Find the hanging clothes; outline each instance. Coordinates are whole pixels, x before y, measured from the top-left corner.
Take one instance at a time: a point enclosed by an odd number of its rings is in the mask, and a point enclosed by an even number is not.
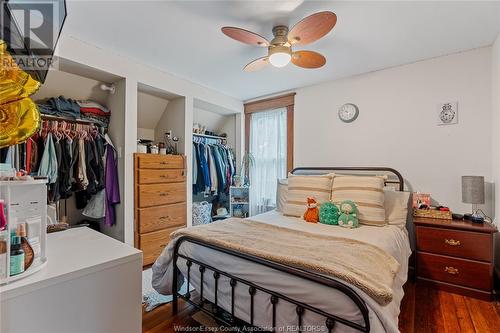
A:
[[[232,182],[232,178],[236,172],[234,156],[230,148],[220,143],[212,144],[201,142],[197,142],[198,137],[193,143],[193,194],[204,193],[208,193],[216,195],[222,193],[228,194]]]
[[[48,177],[48,184],[52,184],[57,181],[58,171],[58,163],[55,149],[52,136],[52,133],[48,133],[46,140],[45,147],[40,164],[38,172],[38,176],[44,177]]]
[[[120,203],[119,183],[118,176],[118,171],[116,157],[116,152],[111,140],[107,134],[106,134],[105,138],[107,143],[106,150],[105,175],[106,206],[105,213],[105,224],[108,226],[112,226],[116,224],[115,210],[115,206]]]

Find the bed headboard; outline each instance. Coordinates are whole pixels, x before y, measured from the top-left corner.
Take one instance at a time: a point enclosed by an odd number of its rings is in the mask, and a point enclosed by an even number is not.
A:
[[[350,175],[354,175],[387,176],[385,183],[387,185],[395,185],[397,190],[404,191],[404,180],[401,174],[396,170],[392,168],[384,167],[297,167],[292,170],[292,174],[300,175],[300,174],[304,175],[323,174],[333,172],[339,174]]]

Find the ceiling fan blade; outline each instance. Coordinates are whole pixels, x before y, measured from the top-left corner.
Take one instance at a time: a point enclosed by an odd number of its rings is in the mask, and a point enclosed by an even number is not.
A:
[[[326,58],[319,53],[312,51],[297,51],[292,54],[291,62],[295,65],[304,68],[309,68],[309,69],[322,67],[326,62]]]
[[[240,42],[251,45],[263,47],[268,47],[269,43],[265,38],[257,34],[247,30],[235,27],[224,27],[220,29],[225,35]]]
[[[244,71],[249,72],[254,72],[259,70],[263,68],[267,65],[269,64],[269,59],[266,55],[266,57],[259,58],[247,64],[243,69]]]
[[[293,45],[303,45],[311,43],[326,35],[335,25],[337,21],[337,17],[335,13],[328,11],[323,11],[311,15],[303,19],[292,28],[288,34],[288,40]]]

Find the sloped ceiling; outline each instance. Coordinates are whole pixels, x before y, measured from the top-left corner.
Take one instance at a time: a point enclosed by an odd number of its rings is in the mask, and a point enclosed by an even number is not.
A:
[[[500,2],[462,1],[300,1],[69,1],[68,6],[68,18],[63,34],[71,35],[98,46],[109,49],[176,75],[215,89],[243,100],[320,82],[345,77],[483,46],[491,45],[500,30]],[[290,65],[283,69],[269,68],[256,73],[242,73],[243,66],[252,60],[266,54],[265,49],[245,45],[229,39],[220,32],[220,28],[227,25],[242,27],[270,38],[272,26],[279,24],[285,24],[291,26],[304,17],[322,10],[334,11],[338,17],[337,27],[324,38],[303,48],[321,52],[327,57],[327,65],[319,70],[306,70]]]

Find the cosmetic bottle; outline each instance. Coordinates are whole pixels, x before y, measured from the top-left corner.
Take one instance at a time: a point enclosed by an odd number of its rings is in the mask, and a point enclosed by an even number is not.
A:
[[[7,233],[4,231],[0,231],[0,279],[5,279],[7,276],[7,237]]]
[[[34,256],[34,251],[29,242],[26,236],[27,236],[26,229],[26,225],[25,223],[21,223],[17,225],[17,236],[19,236],[21,240],[21,247],[24,253],[24,270],[27,270],[33,262]]]
[[[21,245],[21,238],[18,236],[11,236],[10,263],[10,277],[24,272],[24,257],[25,255]]]

